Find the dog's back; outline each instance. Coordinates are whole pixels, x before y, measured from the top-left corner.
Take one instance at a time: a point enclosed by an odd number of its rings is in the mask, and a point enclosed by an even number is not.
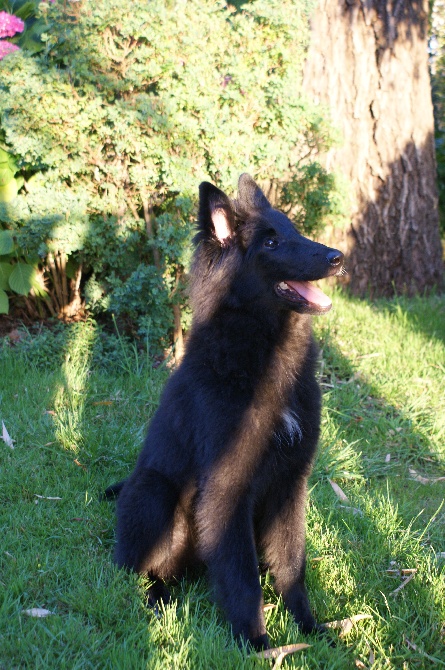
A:
[[[240,179],[238,200],[232,201],[217,188],[204,182],[200,188],[199,229],[191,275],[191,296],[194,318],[184,360],[167,383],[134,472],[124,485],[119,497],[116,557],[117,564],[147,574],[155,581],[149,595],[152,601],[169,596],[161,580],[181,574],[185,567],[204,561],[217,595],[236,634],[258,647],[267,646],[255,547],[261,548],[275,580],[275,586],[302,627],[307,633],[316,628],[304,588],[304,507],[306,484],[319,435],[320,393],[314,374],[317,352],[311,334],[310,315],[328,311],[331,301],[309,281],[340,272],[343,255],[300,236],[286,216],[272,209],[259,187],[245,174]]]

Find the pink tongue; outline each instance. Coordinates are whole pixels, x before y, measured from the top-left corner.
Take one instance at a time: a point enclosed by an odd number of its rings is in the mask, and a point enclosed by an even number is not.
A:
[[[329,297],[326,295],[318,288],[310,282],[302,282],[286,281],[285,283],[291,288],[299,293],[305,300],[322,308],[330,307],[332,303]]]

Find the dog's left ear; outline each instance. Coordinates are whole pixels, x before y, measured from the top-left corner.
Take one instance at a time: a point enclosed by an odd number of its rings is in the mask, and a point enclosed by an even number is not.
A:
[[[239,177],[238,186],[238,196],[237,201],[241,208],[243,210],[248,213],[258,211],[265,210],[271,208],[271,205],[261,189],[248,173],[244,173]]]
[[[200,193],[199,206],[198,223],[200,230],[208,236],[213,236],[222,244],[227,243],[234,233],[235,227],[235,219],[232,204],[230,200],[225,193],[209,182],[202,182],[199,187],[199,195]]]

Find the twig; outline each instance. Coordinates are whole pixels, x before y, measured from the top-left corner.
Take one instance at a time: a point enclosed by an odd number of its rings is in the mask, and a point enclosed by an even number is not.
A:
[[[414,577],[416,573],[415,572],[411,574],[402,582],[403,583],[388,595],[394,596],[395,595],[409,583]]]
[[[311,645],[304,643],[300,643],[298,644],[292,644],[269,649],[261,652],[256,653],[256,657],[263,659],[277,659],[288,654],[289,654],[311,647]]]

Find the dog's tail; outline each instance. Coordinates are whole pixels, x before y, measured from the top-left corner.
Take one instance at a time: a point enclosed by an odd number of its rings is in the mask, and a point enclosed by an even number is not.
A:
[[[102,498],[104,500],[110,500],[118,498],[119,495],[126,481],[127,480],[123,480],[108,487],[104,492]]]

